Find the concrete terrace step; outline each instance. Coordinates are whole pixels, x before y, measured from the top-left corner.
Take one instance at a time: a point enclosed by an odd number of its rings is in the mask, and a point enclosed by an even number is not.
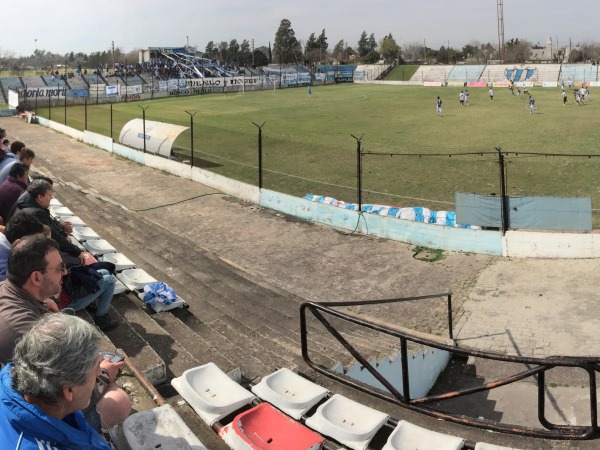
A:
[[[141,308],[142,304],[132,293],[125,295],[120,295],[120,301],[113,301],[113,307],[123,319],[138,335],[142,336],[143,342],[130,340],[130,333],[122,334],[127,327],[119,327],[106,333],[117,346],[121,346],[130,356],[133,352],[132,358],[140,369],[144,370],[148,363],[141,353],[153,350],[164,362],[165,366],[162,379],[156,382],[148,376],[154,385],[161,384],[182,373],[189,368],[198,365],[198,361],[166,331],[157,323]],[[139,355],[136,360],[133,355]]]
[[[180,295],[188,300],[192,309],[200,308],[204,317],[212,309],[203,307],[196,303],[207,301],[218,307],[227,315],[231,314],[246,323],[251,322],[260,327],[265,322],[276,323],[282,333],[288,334],[299,329],[298,306],[290,304],[272,291],[257,287],[245,278],[237,275],[235,271],[218,259],[211,258],[197,248],[195,260],[184,260],[185,254],[189,254],[190,243],[175,241],[159,233],[159,229],[137,221],[128,232],[123,225],[114,235],[125,244],[124,252],[128,252],[129,257],[157,278],[167,280],[162,275],[171,278],[168,282]],[[113,211],[102,215],[114,222],[115,217],[111,214],[120,214],[116,218],[119,223],[133,222],[131,217],[120,217],[130,215],[111,206]],[[107,206],[100,204],[91,206],[93,199],[85,198],[85,204],[72,206],[77,210],[90,209],[96,211]],[[161,275],[158,267],[169,268],[173,266],[183,267],[191,274],[184,272],[181,268],[164,271]],[[199,285],[199,279],[205,279],[201,289],[189,292],[193,285]],[[226,269],[226,277],[221,270],[215,271],[215,265]],[[99,230],[100,224],[93,224],[92,228]],[[329,344],[336,345],[332,338],[328,338]],[[138,263],[142,260],[146,261],[150,266]],[[172,261],[165,262],[164,257],[169,257]],[[182,251],[175,255],[178,246]],[[147,242],[152,242],[152,248],[149,248]],[[317,340],[325,338],[316,335]],[[202,258],[209,264],[201,263]],[[119,248],[114,238],[112,242]],[[114,231],[114,226],[108,232]],[[261,306],[266,306],[263,312]]]
[[[122,348],[131,359],[136,366],[148,379],[152,384],[156,385],[162,383],[166,380],[166,366],[164,361],[148,343],[146,340],[146,332],[138,327],[135,322],[129,322],[128,318],[120,314],[119,310],[124,312],[128,309],[126,305],[129,301],[126,295],[120,294],[113,298],[112,305],[110,313],[112,317],[121,321],[120,326],[115,329],[105,332],[105,334],[117,348]]]
[[[299,304],[304,300],[290,294],[281,295],[281,289],[269,289],[265,282],[260,286],[247,279],[246,274],[199,248],[190,253],[193,244],[186,239],[174,236],[165,231],[157,225],[149,224],[137,213],[125,211],[109,203],[105,203],[67,187],[58,193],[92,228],[154,277],[171,285],[190,305],[190,311],[211,325],[214,319],[229,324],[229,328],[220,326],[225,334],[232,328],[242,332],[246,337],[240,340],[240,345],[254,343],[257,349],[263,349],[268,340],[273,351],[257,351],[265,366],[273,369],[300,362]],[[317,321],[309,320],[311,358],[331,368],[339,362],[348,368],[355,360]],[[397,341],[377,333],[366,333],[354,325],[345,323],[343,335],[369,360],[373,358],[381,359],[385,355],[394,358]],[[289,357],[290,341],[283,346],[278,345],[290,338],[296,342],[296,360],[291,361]],[[102,222],[96,223],[91,214],[102,217]],[[260,327],[266,335],[261,335],[256,332]],[[277,358],[273,352],[281,352]]]

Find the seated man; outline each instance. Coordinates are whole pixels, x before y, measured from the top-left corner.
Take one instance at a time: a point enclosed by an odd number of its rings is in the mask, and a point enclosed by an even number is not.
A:
[[[0,439],[4,448],[30,450],[57,448],[110,450],[110,446],[102,438],[86,421],[82,412],[89,405],[96,378],[103,370],[101,364],[106,361],[99,357],[101,338],[100,333],[91,325],[78,317],[61,314],[48,314],[40,320],[24,335],[15,348],[14,362],[7,365],[0,373]],[[122,362],[111,367],[114,377]]]
[[[6,225],[8,221],[8,216],[10,211],[22,192],[26,190],[28,182],[29,172],[29,167],[22,163],[18,162],[10,166],[8,179],[0,184],[0,216]]]
[[[42,234],[44,233],[44,225],[37,219],[33,216],[28,214],[22,214],[10,219],[6,225],[4,233],[0,233],[0,281],[6,280],[8,259],[13,243],[17,240],[29,235]]]
[[[59,294],[61,278],[66,272],[65,266],[62,262],[56,242],[44,236],[33,235],[14,242],[8,261],[8,279],[0,283],[0,362],[4,364],[12,361],[16,342],[45,314],[59,312],[56,304],[47,298]],[[106,369],[108,374],[98,375],[92,397],[92,402],[85,412],[87,420],[99,431],[100,427],[107,428],[121,422],[128,416],[131,409],[131,402],[127,393],[114,384],[114,379],[122,364],[116,365],[108,361],[103,361],[100,366]]]
[[[36,179],[31,182],[26,191],[17,201],[15,215],[25,213],[32,214],[44,224],[49,226],[51,230],[51,236],[58,244],[63,257],[64,262],[68,265],[85,264],[86,260],[86,254],[80,250],[80,248],[70,242],[68,238],[68,232],[73,231],[65,224],[59,223],[50,216],[49,206],[52,199],[52,185],[43,179]]]
[[[14,152],[15,158],[6,158],[0,165],[0,184],[4,182],[8,178],[10,171],[11,166],[16,163],[20,162],[30,167],[32,164],[36,154],[32,150],[25,147],[19,148],[13,148],[14,144],[17,143],[21,145],[25,145],[20,142],[16,141],[11,144],[11,152]]]

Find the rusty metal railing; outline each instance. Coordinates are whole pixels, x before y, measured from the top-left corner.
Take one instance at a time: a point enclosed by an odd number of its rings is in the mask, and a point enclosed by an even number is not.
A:
[[[335,380],[376,397],[435,418],[484,429],[539,438],[580,440],[600,437],[598,423],[596,373],[600,371],[600,358],[557,356],[540,358],[508,355],[456,347],[425,336],[421,333],[412,333],[388,327],[378,321],[362,319],[335,309],[340,307],[363,306],[438,298],[447,298],[448,306],[448,329],[452,340],[452,315],[451,294],[445,293],[436,295],[392,299],[320,303],[316,302],[304,302],[300,309],[302,355],[305,362],[314,370]],[[441,394],[411,399],[410,394],[410,377],[408,369],[408,346],[409,342],[447,351],[453,356],[474,357],[510,363],[516,363],[531,366],[525,370],[503,378],[477,386],[452,391]],[[542,428],[536,428],[524,425],[506,424],[496,421],[460,415],[434,408],[431,404],[498,388],[532,377],[537,384],[537,401],[538,419]],[[589,409],[590,425],[553,424],[546,418],[545,373],[557,367],[578,368],[586,370],[589,380]],[[400,342],[400,354],[402,365],[402,394],[380,373],[366,359],[371,355],[363,357],[326,316],[334,317],[353,324],[398,338]],[[311,360],[308,347],[307,315],[309,311],[325,328],[388,392],[368,386]]]

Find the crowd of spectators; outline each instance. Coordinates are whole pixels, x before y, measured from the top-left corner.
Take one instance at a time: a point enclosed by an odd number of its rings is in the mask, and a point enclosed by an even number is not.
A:
[[[123,421],[131,412],[131,401],[127,393],[114,383],[123,362],[115,363],[100,356],[97,328],[106,332],[119,326],[119,322],[111,318],[108,312],[114,294],[115,278],[106,267],[100,268],[92,255],[75,245],[70,234],[73,229],[70,222],[53,217],[50,207],[53,197],[53,180],[31,170],[36,153],[21,142],[7,139],[5,130],[0,129],[0,278],[0,365],[6,365],[0,374],[0,440],[11,448],[35,449],[44,441],[44,448],[108,448],[103,438],[108,428]],[[72,267],[85,265],[97,274],[96,287],[78,296],[67,293],[65,281]],[[70,315],[85,308],[91,314],[96,327]],[[74,361],[79,361],[81,372],[72,379],[64,370],[69,360],[74,372]],[[52,360],[36,360],[41,354],[31,353],[33,347],[52,356]],[[36,377],[45,378],[41,388],[29,384]],[[66,336],[65,330],[76,332],[74,336]],[[89,338],[89,346],[82,345]]]

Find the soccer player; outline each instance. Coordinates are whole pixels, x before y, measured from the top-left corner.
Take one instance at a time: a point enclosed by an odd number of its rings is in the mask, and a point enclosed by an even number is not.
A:
[[[465,90],[465,102],[468,107],[469,104],[469,95],[468,90]]]
[[[530,115],[532,114],[535,109],[535,101],[531,95],[529,95],[529,100],[528,98],[529,104]]]
[[[465,95],[463,91],[461,91],[459,95],[459,100],[461,107],[464,107]]]
[[[311,96],[311,88],[310,84],[308,86],[307,93],[309,100]]]
[[[436,100],[436,107],[437,115],[440,117],[442,117],[442,101],[439,96],[438,96]]]
[[[493,88],[490,88],[488,93],[489,93],[490,98],[493,102],[494,98],[494,93]]]
[[[567,97],[568,97],[564,89],[563,88],[562,93],[563,105],[566,105],[567,101]]]

